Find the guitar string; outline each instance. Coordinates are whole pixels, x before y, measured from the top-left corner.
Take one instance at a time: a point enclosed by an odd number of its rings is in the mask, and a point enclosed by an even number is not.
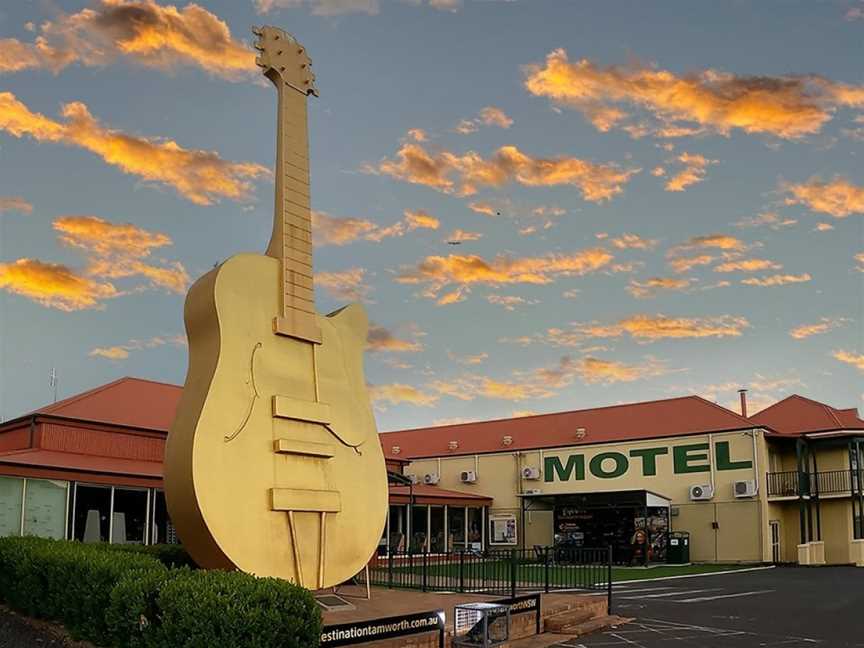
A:
[[[231,434],[224,436],[225,442],[229,442],[235,439],[246,426],[251,416],[255,403],[259,397],[259,394],[255,380],[254,361],[258,349],[262,347],[262,343],[258,342],[253,349],[250,360],[250,376],[253,395],[251,399],[245,415],[239,427]]]

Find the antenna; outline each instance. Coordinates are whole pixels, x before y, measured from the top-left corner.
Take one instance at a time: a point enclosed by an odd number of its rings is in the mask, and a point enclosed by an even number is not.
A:
[[[57,401],[57,381],[58,383],[57,376],[56,367],[52,367],[51,371],[49,384],[53,391],[53,402],[56,403]]]

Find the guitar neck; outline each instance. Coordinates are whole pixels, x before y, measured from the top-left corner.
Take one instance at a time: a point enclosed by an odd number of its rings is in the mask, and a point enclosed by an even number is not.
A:
[[[309,174],[309,155],[306,94],[283,82],[277,85],[278,99],[275,210],[273,232],[266,254],[280,260],[282,265],[281,288],[281,312],[276,319],[274,327],[276,333],[315,343],[321,343],[321,334],[317,321],[314,301]]]

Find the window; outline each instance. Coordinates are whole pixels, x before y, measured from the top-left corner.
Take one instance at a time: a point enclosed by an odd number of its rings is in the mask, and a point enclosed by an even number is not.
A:
[[[6,477],[0,477],[0,537],[9,536],[16,536],[21,534],[24,480],[20,478]]]
[[[446,551],[444,522],[445,518],[444,510],[444,506],[430,506],[430,552],[437,553],[442,553]]]
[[[111,533],[111,542],[117,544],[144,544],[147,521],[148,492],[144,490],[138,490],[118,488],[114,488]]]
[[[465,507],[450,506],[448,509],[448,535],[449,533],[448,551],[458,551],[466,549],[465,541],[466,511]]]
[[[471,507],[467,509],[467,521],[468,535],[467,540],[469,549],[476,550],[483,550],[483,512],[482,508]]]
[[[26,479],[24,512],[23,534],[56,539],[65,539],[66,535],[67,505],[69,482],[61,481],[35,479]]]
[[[73,539],[85,542],[107,542],[109,538],[110,524],[109,520],[111,505],[111,487],[103,486],[92,486],[76,484],[75,490],[73,523],[74,527]]]
[[[513,514],[499,515],[492,515],[489,520],[490,536],[490,544],[502,544],[513,545],[517,543],[516,520],[516,516]]]
[[[420,553],[428,550],[427,545],[428,524],[427,526],[428,507],[423,505],[416,505],[411,507],[410,529],[411,533],[410,545],[409,550],[414,553]]]
[[[155,490],[153,500],[153,509],[151,517],[151,537],[150,542],[153,544],[179,544],[175,529],[168,514],[164,491],[160,490]]]
[[[407,551],[406,540],[406,506],[392,505],[389,508],[389,550],[395,553]]]

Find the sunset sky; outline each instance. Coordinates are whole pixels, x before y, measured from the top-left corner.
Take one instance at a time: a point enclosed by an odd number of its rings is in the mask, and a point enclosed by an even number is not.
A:
[[[53,400],[48,376],[56,366],[60,399],[125,375],[181,384],[187,367],[182,305],[189,283],[234,253],[264,251],[273,216],[276,93],[253,62],[251,25],[283,27],[307,47],[321,94],[309,101],[317,308],[325,313],[357,299],[366,303],[372,321],[366,367],[380,430],[591,407],[696,393],[727,406],[737,403],[737,388],[749,387],[752,410],[795,392],[843,408],[860,406],[864,392],[864,66],[864,2],[853,0],[673,2],[556,0],[226,0],[174,5],[150,0],[4,2],[0,12],[0,419],[12,418]]]

